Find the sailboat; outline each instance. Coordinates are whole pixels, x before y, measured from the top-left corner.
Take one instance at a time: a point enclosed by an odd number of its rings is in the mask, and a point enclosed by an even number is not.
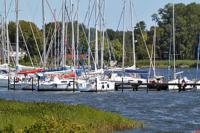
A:
[[[3,64],[1,65],[0,66],[0,87],[8,87],[8,80],[9,68],[8,64]]]
[[[169,81],[168,80],[168,84],[181,84],[183,86],[188,83],[194,83],[191,79],[190,81],[187,77],[183,77],[180,75],[184,73],[182,72],[176,72],[176,63],[175,65],[176,61],[175,63],[176,58],[176,54],[175,51],[176,53],[175,46],[175,11],[174,2],[173,4],[173,51],[174,61],[174,65],[173,70],[174,68],[173,73],[173,79]],[[168,89],[171,90],[179,90],[179,89],[178,85],[168,85]],[[193,89],[193,87],[194,86],[189,85],[185,86],[186,91],[187,90],[189,89]]]
[[[95,55],[94,64],[95,70],[92,72],[90,72],[86,75],[90,78],[86,81],[92,86],[89,88],[84,88],[88,91],[114,91],[115,89],[115,82],[109,81],[106,77],[105,79],[104,70],[104,50],[105,32],[105,20],[104,16],[105,12],[105,0],[96,0],[95,3],[95,23]],[[101,63],[99,66],[99,58],[98,54],[99,50],[99,45],[98,30],[100,26],[101,40]],[[98,69],[99,67],[100,65],[100,69]]]
[[[131,67],[127,67],[125,68],[125,35],[125,23],[126,5],[126,1],[124,1],[123,6],[123,25],[123,51],[122,64],[122,68],[116,68],[111,70],[110,78],[109,80],[111,81],[118,82],[131,83],[147,83],[147,78],[142,77],[142,76],[147,75],[148,72],[144,70],[139,70],[141,69],[136,68],[136,59],[135,42],[134,28],[133,23],[133,4],[131,0],[130,2],[131,20],[132,38],[132,45],[133,51],[132,49],[133,55],[133,65]],[[145,88],[148,86],[144,85],[142,85],[138,87],[141,88]]]
[[[161,90],[167,90],[168,88],[168,86],[167,85],[163,85],[157,84],[155,83],[163,83],[164,81],[164,76],[157,75],[156,72],[156,26],[155,24],[154,31],[153,44],[151,58],[153,58],[152,61],[153,59],[153,63],[151,63],[149,71],[149,77],[150,77],[148,81],[149,81],[148,87],[149,89],[158,90],[158,91]],[[153,70],[153,75],[151,74],[151,70]]]
[[[6,59],[4,59],[4,64],[0,65],[0,87],[8,87],[8,83],[10,71],[10,66],[9,68],[10,61],[10,57],[9,44],[9,40],[8,25],[7,21],[8,17],[6,16],[8,16],[7,11],[7,4],[6,0],[4,1],[5,9],[5,14],[4,19],[5,17],[4,21],[6,22],[2,23],[2,29],[1,27],[2,33],[2,38],[4,39],[1,39],[5,41],[1,43],[5,43],[6,45],[3,49],[4,52],[6,52],[7,58],[7,64],[6,61],[5,63]],[[7,46],[7,50],[6,48]]]
[[[10,85],[10,89],[21,89],[23,88],[21,82],[18,81],[21,81],[19,77],[15,78],[17,75],[17,73],[19,69],[19,21],[18,14],[19,16],[18,11],[19,2],[18,0],[14,1],[16,2],[15,5],[16,19],[16,52],[15,65],[16,63],[15,77],[14,76],[13,81],[11,81]]]
[[[198,80],[199,66],[200,50],[200,34],[199,36],[199,42],[197,52],[197,62],[196,75],[196,79],[197,82],[195,83],[200,84],[200,81],[197,81]],[[200,90],[200,86],[198,84],[196,87],[197,90]]]

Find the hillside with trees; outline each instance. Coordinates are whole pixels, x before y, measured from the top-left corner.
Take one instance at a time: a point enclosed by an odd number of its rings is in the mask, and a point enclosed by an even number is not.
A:
[[[136,50],[136,56],[138,60],[148,59],[148,57],[144,43],[145,41],[150,52],[152,45],[153,41],[154,29],[156,25],[157,38],[156,39],[156,58],[160,60],[168,60],[170,53],[170,49],[172,49],[172,4],[168,4],[163,7],[159,9],[158,12],[152,15],[152,19],[156,24],[148,29],[147,29],[144,21],[141,21],[136,24],[134,30],[135,34]],[[200,30],[200,4],[193,3],[186,5],[181,3],[175,5],[175,10],[176,46],[176,59],[187,59],[192,60],[196,59],[198,42]],[[35,59],[35,62],[39,63],[39,55],[38,50],[42,56],[43,40],[42,30],[37,27],[35,23],[24,21],[20,21],[20,47],[26,51],[27,49],[25,46],[25,39],[29,50],[31,57]],[[111,60],[117,60],[119,65],[121,64],[122,56],[122,49],[123,31],[115,31],[112,29],[107,29],[105,35],[105,59],[108,63],[110,59]],[[79,24],[80,32],[80,36],[79,51],[83,54],[87,54],[88,46],[87,42],[88,34],[88,28],[83,24]],[[126,65],[131,65],[133,56],[132,49],[132,31],[126,31]],[[54,33],[54,22],[46,24],[47,50],[51,43],[53,47],[55,41],[52,41]],[[9,34],[11,45],[15,46],[15,22],[9,22]],[[67,49],[67,53],[71,53],[71,23],[68,23],[67,30],[67,36],[66,41]],[[56,42],[59,43],[61,39],[61,35],[62,27],[61,22],[57,22],[57,35]],[[92,54],[94,51],[95,29],[91,27],[91,42]],[[49,58],[54,58],[54,54],[53,51],[50,51]],[[77,22],[74,23],[74,28],[77,29]],[[76,29],[75,32],[75,43],[77,43],[76,34]],[[55,48],[59,49],[61,47],[59,45]],[[99,43],[101,38],[99,37]],[[36,46],[37,43],[38,49]],[[70,61],[67,62],[70,63]]]

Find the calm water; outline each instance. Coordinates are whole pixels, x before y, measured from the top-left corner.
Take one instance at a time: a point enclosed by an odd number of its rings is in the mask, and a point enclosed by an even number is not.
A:
[[[121,92],[97,93],[74,93],[76,94],[59,92],[55,93],[56,92],[36,92],[4,91],[0,91],[0,98],[12,100],[16,100],[30,102],[28,101],[41,102],[62,102],[70,104],[84,104],[101,109],[105,111],[108,111],[120,114],[129,118],[134,118],[139,120],[143,120],[145,124],[145,128],[137,131],[138,132],[149,132],[172,131],[180,131],[191,132],[195,130],[200,129],[200,92],[184,92],[180,93],[176,92],[151,92],[147,94],[146,92],[133,92],[129,91],[123,93]],[[132,131],[126,131],[129,132],[134,132]]]
[[[125,131],[126,133],[137,132],[153,132],[151,133],[160,132],[191,132],[200,129],[200,92],[194,91],[177,93],[179,92],[170,92],[166,91],[160,92],[149,92],[148,94],[144,91],[136,92],[128,91],[122,92],[94,93],[80,93],[58,92],[32,92],[14,91],[0,90],[0,98],[11,100],[14,100],[30,102],[61,102],[69,104],[84,104],[101,109],[103,110],[120,114],[126,117],[141,120],[145,122],[145,128],[132,131]],[[196,71],[192,70],[188,70],[189,74]],[[161,68],[159,71],[162,72]]]

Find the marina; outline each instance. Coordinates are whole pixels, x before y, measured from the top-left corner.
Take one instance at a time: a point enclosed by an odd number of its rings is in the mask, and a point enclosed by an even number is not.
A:
[[[82,92],[95,92],[116,91],[124,91],[128,90],[137,91],[147,91],[145,92],[154,91],[180,91],[199,90],[200,86],[200,84],[197,79],[192,81],[194,82],[187,82],[187,78],[182,78],[185,79],[184,83],[181,79],[174,83],[170,83],[166,81],[164,81],[160,80],[164,77],[159,77],[159,78],[155,80],[149,79],[144,79],[141,81],[132,77],[127,78],[122,76],[118,78],[120,80],[114,81],[110,81],[110,79],[106,78],[107,80],[104,81],[94,77],[93,80],[82,80],[76,77],[77,78],[71,78],[60,80],[55,77],[56,78],[49,79],[45,79],[49,82],[44,82],[44,78],[40,77],[28,77],[22,80],[25,80],[23,81],[19,81],[15,76],[12,81],[10,78],[7,82],[8,84],[2,88],[8,88],[8,90],[20,90],[39,91],[66,91],[77,92],[75,91]],[[196,72],[196,69],[177,69],[181,71],[187,71],[182,75],[184,76],[186,75],[192,79],[195,78],[194,76]],[[157,69],[157,72],[161,75],[168,76],[168,70],[166,69]],[[174,88],[170,89],[169,90],[169,86],[174,86]],[[191,72],[193,73],[188,73]]]
[[[109,40],[106,29],[105,22],[105,8],[106,4],[105,0],[99,0],[89,1],[85,19],[88,23],[87,28],[81,28],[81,23],[79,23],[79,11],[80,1],[71,1],[61,0],[61,19],[57,19],[54,12],[50,12],[55,21],[49,25],[53,28],[51,36],[47,36],[47,30],[45,16],[46,11],[45,7],[47,4],[51,11],[53,11],[48,1],[42,0],[40,4],[42,5],[41,11],[42,17],[42,44],[43,48],[40,52],[34,31],[33,30],[33,26],[28,22],[32,32],[36,47],[31,47],[38,49],[35,51],[39,56],[36,67],[30,53],[31,49],[28,46],[20,25],[20,16],[19,12],[20,6],[20,0],[16,0],[14,4],[15,6],[15,39],[14,56],[11,56],[7,18],[5,14],[5,20],[2,18],[2,33],[1,35],[3,63],[0,68],[2,74],[0,77],[0,82],[3,86],[7,86],[9,91],[10,89],[17,90],[56,91],[72,91],[89,92],[126,90],[127,89],[138,90],[142,89],[147,91],[174,90],[182,91],[195,89],[199,89],[199,83],[197,80],[198,76],[193,80],[182,76],[184,71],[178,73],[176,66],[176,44],[176,28],[175,17],[176,11],[174,2],[172,5],[172,19],[171,26],[172,32],[170,38],[171,41],[169,54],[169,69],[170,79],[165,76],[157,74],[156,58],[157,48],[157,31],[156,26],[152,27],[153,31],[151,51],[148,47],[141,31],[141,25],[139,24],[140,33],[147,53],[147,59],[149,59],[149,66],[148,71],[137,67],[136,48],[135,31],[133,27],[134,11],[134,3],[130,0],[127,4],[126,0],[122,2],[122,9],[121,16],[119,21],[118,28],[122,28],[121,34],[122,48],[122,56],[117,60],[114,53],[113,45]],[[131,52],[132,53],[130,62],[132,66],[129,66],[125,63],[127,59],[127,53],[128,49],[126,48],[127,42],[126,38],[127,34],[126,27],[131,27],[130,33],[131,41],[129,45],[132,47]],[[20,58],[24,58],[22,53],[26,53],[26,58],[30,60],[31,66],[20,65]],[[80,43],[81,39],[85,39],[85,44],[81,47],[87,47],[87,50],[83,51],[80,50]],[[25,47],[24,52],[19,51],[23,41]],[[199,58],[200,37],[199,36],[197,56]],[[7,11],[7,2],[4,0],[4,7],[6,13]],[[94,22],[94,27],[93,32],[90,31],[92,22]],[[107,59],[106,63],[105,52],[109,53]],[[196,72],[198,72],[198,67],[199,59],[197,59],[197,65]],[[80,34],[81,29],[84,35],[80,39],[81,32]],[[70,26],[70,33],[68,33],[68,29]],[[60,35],[59,39],[57,36],[58,32]],[[125,21],[130,21],[130,25]],[[81,51],[82,56],[79,55]],[[93,8],[91,8],[93,2]]]
[[[175,89],[171,89],[172,91],[175,90],[182,91],[199,89],[200,83],[180,83],[182,82],[176,83],[131,83],[131,81],[129,82],[124,83],[122,78],[122,82],[116,82],[114,86],[114,89],[108,90],[110,89],[104,87],[108,84],[101,84],[101,86],[97,88],[97,87],[91,90],[88,90],[88,92],[93,92],[112,91],[117,91],[122,90],[120,91],[126,90],[130,90],[137,91],[141,90],[152,91],[156,91],[169,90],[168,86],[176,86]],[[74,91],[72,92],[78,91],[83,92],[87,92],[87,90],[79,90],[76,84],[77,84],[75,80],[73,79],[70,83],[72,84],[70,85],[64,82],[63,85],[64,87],[59,88],[57,84],[57,83],[52,84],[52,85],[49,89],[48,86],[41,88],[40,87],[41,85],[39,80],[38,83],[39,84],[34,84],[33,80],[32,78],[32,83],[25,84],[24,87],[23,87],[19,87],[19,84],[16,84],[16,83],[12,85],[12,87],[11,89],[9,84],[8,86],[8,90],[19,90],[19,89],[20,88],[20,90],[25,90],[38,91]],[[143,85],[148,86],[145,88],[140,88],[140,86],[145,86]],[[190,89],[185,88],[190,85]],[[22,85],[23,86],[22,83],[20,85]],[[95,86],[97,86],[96,84]],[[69,87],[70,86],[72,87]],[[138,89],[139,88],[141,89]]]
[[[105,126],[104,130],[113,131],[114,127],[116,131],[119,130],[125,133],[140,132],[152,133],[157,132],[185,132],[198,133],[200,129],[200,73],[199,69],[200,61],[200,11],[199,13],[200,5],[198,2],[169,3],[159,8],[157,12],[151,15],[151,23],[146,23],[139,17],[146,13],[137,14],[138,7],[134,4],[138,2],[131,0],[112,1],[100,0],[35,0],[38,2],[23,0],[0,0],[0,99],[9,100],[13,100],[13,108],[15,111],[15,101],[23,102],[28,108],[30,103],[34,102],[33,107],[40,105],[41,102],[55,104],[48,104],[52,114],[60,117],[59,111],[65,108],[70,109],[64,105],[59,109],[59,105],[54,108],[57,103],[63,103],[76,109],[76,105],[80,107],[81,113],[77,109],[77,114],[82,116],[86,127],[92,131],[93,122],[95,115],[90,115],[92,108],[118,114],[126,117],[120,121],[131,119],[138,121],[141,125],[141,129],[131,129],[134,125],[126,125],[123,130],[123,126],[119,127],[111,126],[106,128],[107,123],[99,117],[99,123]],[[66,120],[72,127],[81,132],[81,124],[75,127],[70,115],[67,110],[63,115],[66,116],[61,126],[60,121],[56,123],[50,119],[50,125],[66,127]],[[2,100],[2,107],[0,111],[6,112],[7,105],[3,105],[10,102]],[[46,113],[36,109],[34,113],[40,117],[40,111],[44,117]],[[93,130],[101,132],[101,126],[97,123]],[[7,128],[9,125],[0,125],[0,132]],[[88,115],[89,117],[85,119],[84,115],[88,109],[91,110]],[[24,107],[25,110],[31,113],[31,109]],[[29,125],[31,127],[23,127],[24,130],[33,128]],[[42,130],[42,126],[38,124],[39,127],[38,131]],[[109,116],[103,117],[109,122]],[[146,6],[148,1],[141,5]],[[55,115],[53,109],[58,111]],[[113,122],[120,126],[121,123]],[[91,122],[87,121],[91,117]],[[30,124],[36,120],[31,120]],[[143,10],[147,11],[149,7]],[[1,116],[3,121],[4,116]]]

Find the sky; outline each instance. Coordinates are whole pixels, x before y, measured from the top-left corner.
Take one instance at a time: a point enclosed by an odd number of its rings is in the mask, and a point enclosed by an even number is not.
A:
[[[181,3],[188,4],[192,2],[200,3],[200,0],[133,0],[135,10],[134,11],[134,15],[135,13],[133,20],[134,24],[140,21],[144,21],[146,24],[148,29],[151,25],[155,25],[151,18],[152,14],[156,13],[159,9],[164,7],[167,3]],[[27,20],[35,22],[40,29],[42,26],[42,11],[41,7],[42,0],[19,0],[19,19],[22,20]],[[105,15],[105,24],[106,28],[111,28],[115,30],[117,29],[121,14],[123,6],[123,0],[105,0],[106,2]],[[45,19],[46,23],[54,20],[51,11],[56,12],[56,16],[57,20],[61,20],[61,10],[62,0],[46,0],[44,1],[48,1],[49,5],[45,2]],[[80,0],[79,19],[79,21],[83,22],[87,11],[88,7],[89,0]],[[8,18],[9,21],[14,21],[15,19],[15,0],[6,0],[9,9]],[[131,26],[130,25],[130,14],[126,12],[126,27],[128,30]],[[0,14],[3,15],[4,13],[4,0],[0,0]],[[95,24],[95,22],[94,15],[92,15],[90,24],[93,28]],[[77,0],[72,0],[72,2],[77,3]],[[122,24],[121,24],[119,28],[122,28]],[[94,0],[92,0],[93,3]],[[130,0],[125,0],[128,1]]]

